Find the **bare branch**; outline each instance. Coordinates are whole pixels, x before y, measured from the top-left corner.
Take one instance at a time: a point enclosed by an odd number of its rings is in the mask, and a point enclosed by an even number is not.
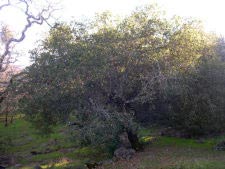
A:
[[[27,32],[29,28],[31,28],[33,24],[35,24],[42,25],[44,21],[46,21],[50,18],[52,13],[54,10],[50,3],[47,7],[48,8],[43,8],[40,13],[36,16],[32,15],[29,10],[30,10],[29,7],[30,7],[28,1],[30,0],[18,0],[25,5],[25,9],[24,14],[26,15],[26,19],[27,23],[26,24],[21,32],[20,36],[17,38],[12,37],[7,40],[4,45],[5,46],[4,49],[3,53],[0,56],[0,72],[2,72],[6,70],[8,66],[6,66],[10,63],[11,55],[11,44],[13,43],[17,43],[21,42],[25,39],[26,35],[26,31]],[[4,7],[5,6],[9,6],[11,5],[9,0],[8,1],[8,3],[1,6],[0,5],[0,9]],[[47,16],[44,16],[45,15]]]
[[[3,8],[11,5],[10,1],[8,0],[8,2],[7,3],[0,6],[0,10],[4,9]]]

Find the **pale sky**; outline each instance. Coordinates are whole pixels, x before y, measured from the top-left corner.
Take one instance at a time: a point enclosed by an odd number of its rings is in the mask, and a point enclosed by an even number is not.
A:
[[[137,7],[142,5],[149,4],[154,2],[158,3],[161,8],[166,11],[166,12],[169,17],[175,15],[186,17],[193,17],[202,20],[204,24],[207,31],[211,31],[221,35],[225,36],[225,0],[62,0],[60,1],[62,8],[55,15],[61,21],[81,20],[85,18],[93,17],[95,13],[99,13],[108,10],[115,14],[124,15],[128,14]],[[26,40],[22,43],[17,45],[17,50],[23,55],[17,60],[19,60],[17,64],[22,65],[29,65],[29,55],[27,51],[35,47],[36,41],[42,38],[46,35],[48,31],[48,27],[46,26],[35,26],[28,32]],[[19,11],[15,11],[15,9],[8,10],[0,13],[0,22],[3,18],[11,25],[11,29],[16,32],[20,30],[23,23],[24,19],[19,13]],[[36,3],[40,1],[41,0],[36,0]],[[0,4],[3,0],[0,0]]]

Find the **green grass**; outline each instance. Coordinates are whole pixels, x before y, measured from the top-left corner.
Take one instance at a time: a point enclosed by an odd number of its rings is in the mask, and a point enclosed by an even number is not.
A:
[[[225,135],[223,135],[211,138],[201,138],[201,142],[203,143],[200,143],[200,141],[196,139],[190,139],[180,138],[161,136],[159,138],[159,128],[149,128],[151,129],[145,128],[141,128],[139,132],[139,136],[140,140],[144,143],[152,142],[152,140],[155,140],[155,146],[159,146],[160,147],[173,145],[174,146],[180,147],[195,148],[202,148],[213,149],[214,146],[218,143],[225,140]]]
[[[0,137],[10,137],[12,141],[12,145],[7,150],[7,154],[15,157],[16,164],[20,164],[24,167],[21,168],[27,169],[31,168],[35,165],[38,164],[45,168],[51,167],[52,168],[62,168],[66,166],[74,168],[78,167],[82,168],[85,162],[90,161],[100,160],[105,158],[110,155],[106,153],[102,153],[99,149],[95,149],[91,147],[79,148],[67,137],[64,131],[66,127],[62,126],[58,126],[54,128],[55,132],[48,136],[40,135],[38,133],[31,125],[30,123],[26,121],[22,118],[16,118],[14,122],[7,127],[5,127],[3,123],[0,123]],[[34,155],[31,154],[32,150],[33,152],[37,152],[40,154]],[[64,163],[66,164],[61,165],[63,160],[68,162]]]
[[[30,124],[30,123],[21,118],[16,118],[14,123],[6,127],[0,122],[0,135],[5,137],[7,136],[12,138],[12,146],[8,148],[8,154],[13,155],[16,159],[16,163],[22,165],[22,169],[31,169],[34,165],[38,164],[45,168],[50,168],[61,169],[66,168],[81,169],[85,168],[85,163],[98,161],[110,158],[109,154],[105,152],[100,148],[87,147],[79,148],[71,142],[65,134],[65,126],[58,126],[54,128],[55,132],[47,137],[45,136],[40,136],[34,128]],[[101,168],[115,169],[113,168],[122,169],[137,169],[135,168],[144,169],[225,169],[225,152],[221,151],[215,151],[214,146],[220,141],[225,140],[225,136],[204,139],[201,143],[193,139],[186,139],[170,137],[162,137],[158,135],[159,131],[159,128],[153,127],[151,128],[141,128],[138,134],[141,142],[145,144],[145,150],[136,154],[130,161],[118,161],[112,164],[105,165]],[[43,154],[31,155],[31,151],[41,152]],[[43,152],[47,151],[47,153],[43,153]]]
[[[222,162],[217,162],[201,161],[203,162],[199,162],[192,164],[187,163],[185,164],[186,163],[176,164],[178,165],[168,167],[168,169],[223,169],[225,168],[225,164]]]
[[[104,166],[103,168],[110,169],[115,169],[113,168],[122,169],[137,169],[135,168],[142,169],[225,169],[225,152],[219,151],[214,150],[214,146],[220,141],[225,139],[225,137],[221,136],[213,138],[209,138],[205,139],[201,142],[197,140],[193,139],[188,139],[169,137],[164,137],[157,135],[159,129],[150,129],[142,128],[139,132],[140,140],[144,143],[146,143],[144,151],[138,153],[129,161],[120,161],[113,164]]]
[[[173,138],[175,137],[160,137],[156,143],[155,145],[162,146],[169,146],[171,145],[179,147],[194,148],[206,148],[208,149],[213,148],[214,144],[215,144],[213,141],[209,140],[205,141],[202,143],[198,143],[198,141],[193,139]]]

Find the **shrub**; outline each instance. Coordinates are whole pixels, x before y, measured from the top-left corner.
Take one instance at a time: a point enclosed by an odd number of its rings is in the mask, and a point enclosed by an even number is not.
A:
[[[221,63],[212,61],[208,61],[202,63],[194,70],[182,75],[176,79],[176,83],[171,83],[169,94],[170,103],[169,124],[175,128],[184,130],[194,136],[205,134],[210,134],[219,132],[224,131],[225,127],[225,112],[224,114],[225,106],[225,67],[224,63]]]
[[[2,155],[7,154],[9,150],[12,145],[12,141],[11,137],[7,136],[1,136],[0,139],[0,155]]]

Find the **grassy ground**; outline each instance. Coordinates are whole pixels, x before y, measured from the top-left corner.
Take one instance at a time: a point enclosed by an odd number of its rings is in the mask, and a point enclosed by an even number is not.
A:
[[[217,151],[213,149],[215,145],[222,140],[225,140],[225,137],[223,136],[201,140],[187,139],[168,137],[162,137],[155,134],[158,131],[154,130],[143,129],[140,133],[140,138],[141,136],[143,142],[150,142],[150,144],[146,145],[144,152],[138,152],[132,159],[128,161],[124,160],[125,161],[119,161],[112,164],[103,166],[98,168],[111,169],[171,169],[225,169],[225,151]]]
[[[12,146],[8,147],[8,152],[14,161],[14,165],[19,166],[16,168],[29,169],[36,165],[40,165],[44,168],[54,168],[58,169],[63,168],[67,168],[80,169],[85,168],[85,162],[106,159],[110,156],[109,155],[91,147],[79,148],[68,139],[65,134],[65,130],[63,126],[59,126],[55,128],[55,133],[54,133],[48,137],[39,136],[35,130],[31,127],[29,123],[18,117],[13,124],[6,127],[0,122],[0,136],[8,136],[12,138]],[[225,152],[221,151],[215,151],[213,148],[215,144],[225,139],[225,136],[221,136],[216,138],[212,138],[199,141],[191,139],[184,139],[158,136],[158,129],[140,129],[139,136],[142,142],[146,144],[144,151],[136,153],[136,154],[131,160],[117,161],[107,165],[100,166],[99,168],[110,169],[225,169]],[[38,155],[32,155],[35,151]],[[12,169],[17,167],[11,167]]]
[[[38,135],[37,131],[33,129],[29,123],[22,119],[18,118],[12,124],[7,127],[4,127],[3,123],[0,123],[0,136],[12,138],[12,146],[7,147],[7,153],[11,159],[12,163],[19,168],[26,169],[32,168],[36,165],[40,165],[44,168],[63,168],[67,167],[76,168],[85,168],[85,163],[87,162],[99,160],[103,159],[108,158],[109,155],[98,150],[90,147],[78,148],[65,134],[65,127],[61,126],[56,127],[54,133],[47,137]],[[12,169],[17,167],[10,167]]]

